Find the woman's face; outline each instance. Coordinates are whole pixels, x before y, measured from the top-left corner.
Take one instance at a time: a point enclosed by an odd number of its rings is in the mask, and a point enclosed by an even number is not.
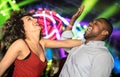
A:
[[[30,16],[26,16],[22,17],[22,19],[24,24],[23,25],[25,32],[29,32],[40,31],[41,29],[40,25],[38,24],[37,19]]]

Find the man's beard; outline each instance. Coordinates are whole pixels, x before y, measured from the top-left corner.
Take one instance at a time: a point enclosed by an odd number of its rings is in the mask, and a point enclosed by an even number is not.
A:
[[[89,38],[89,35],[88,37],[85,33],[84,36],[84,38],[87,39]]]
[[[84,38],[87,40],[88,39],[90,39],[94,38],[98,36],[98,34],[94,34],[90,33],[92,34],[84,34]]]

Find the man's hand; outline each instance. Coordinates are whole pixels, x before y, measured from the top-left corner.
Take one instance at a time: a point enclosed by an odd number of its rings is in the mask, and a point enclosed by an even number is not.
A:
[[[65,30],[71,30],[74,23],[77,18],[81,15],[83,11],[85,6],[83,5],[81,5],[78,10],[72,17],[72,19],[71,19],[69,24],[66,28]]]

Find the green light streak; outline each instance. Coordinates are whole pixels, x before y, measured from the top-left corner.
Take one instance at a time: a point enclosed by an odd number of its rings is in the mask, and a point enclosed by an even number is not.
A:
[[[81,3],[84,5],[85,5],[84,11],[82,13],[78,18],[77,21],[80,22],[90,11],[93,7],[98,1],[99,0],[85,0]]]
[[[5,6],[1,6],[0,13],[0,19],[1,17],[0,22],[0,26],[3,26],[3,23],[8,19],[10,15],[9,16],[10,12],[11,11],[7,11],[3,9],[8,9],[10,7],[6,4],[4,3],[7,3],[7,0],[6,2],[2,0],[1,3],[1,4],[5,4],[3,5]]]
[[[12,9],[15,10],[20,10],[19,6],[17,4],[12,2],[12,0],[8,0],[9,4],[10,4]]]
[[[36,1],[38,0],[26,0],[28,1],[24,1],[17,4],[20,8],[21,7],[23,6],[31,3]],[[13,9],[12,8],[8,8],[4,11],[8,11]]]
[[[101,14],[96,18],[103,18],[101,17],[108,18],[114,15],[114,14],[119,12],[119,7],[118,9],[117,5],[114,4],[114,5],[106,9],[105,10],[102,14]]]
[[[26,0],[17,4],[12,2],[12,0],[4,0],[6,1],[2,0],[1,1],[0,4],[1,2],[0,7],[0,12],[2,11],[4,11],[6,15],[7,16],[4,16],[0,13],[0,18],[1,18],[0,22],[0,26],[2,26],[5,21],[9,18],[11,10],[20,10],[20,6],[21,8],[23,6],[34,2],[38,0]],[[7,3],[11,4],[10,5],[9,7]],[[11,6],[11,7],[10,8],[10,6]]]
[[[117,22],[113,24],[116,25],[114,26],[120,27],[120,21]]]
[[[17,5],[21,7],[22,6],[23,6],[27,4],[29,4],[38,0],[28,0],[21,2]]]
[[[0,10],[7,2],[5,1],[3,2],[1,2],[0,6]]]

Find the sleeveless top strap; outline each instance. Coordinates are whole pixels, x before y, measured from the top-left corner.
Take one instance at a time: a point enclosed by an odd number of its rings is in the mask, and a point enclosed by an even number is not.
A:
[[[29,46],[27,42],[24,40],[24,41],[29,49],[31,53],[31,51],[32,51]]]
[[[31,54],[31,50],[32,51],[27,42],[24,40],[24,41],[29,49],[30,50],[30,54]],[[42,49],[44,54],[44,50],[41,44],[39,42],[39,44]],[[45,61],[48,61],[46,59],[45,57]]]
[[[25,60],[29,58],[31,54],[31,50],[27,42],[24,40],[25,44],[26,44],[30,51],[30,53],[22,60]]]

